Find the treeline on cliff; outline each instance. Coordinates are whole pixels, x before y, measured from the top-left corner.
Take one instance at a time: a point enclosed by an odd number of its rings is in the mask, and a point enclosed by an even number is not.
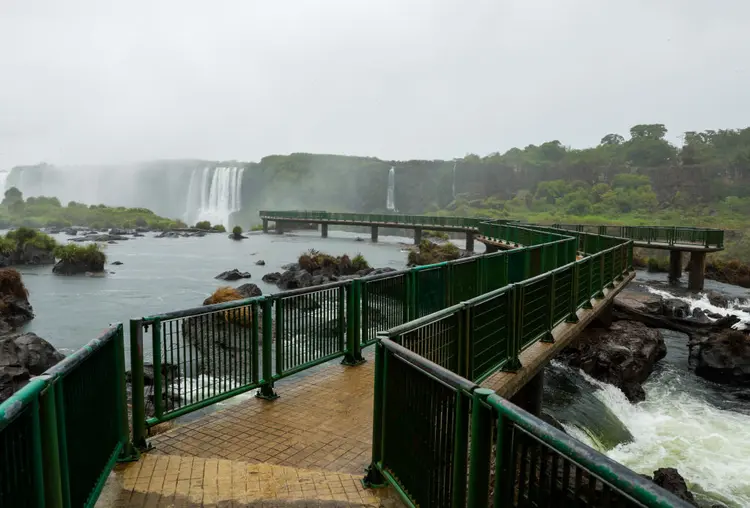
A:
[[[104,205],[89,205],[73,202],[63,206],[57,197],[29,197],[24,199],[23,194],[17,188],[12,187],[5,191],[0,207],[0,229],[19,227],[40,228],[45,227],[64,228],[74,226],[85,226],[93,229],[132,228],[167,229],[186,226],[178,221],[160,217],[150,210],[143,208],[111,207]]]

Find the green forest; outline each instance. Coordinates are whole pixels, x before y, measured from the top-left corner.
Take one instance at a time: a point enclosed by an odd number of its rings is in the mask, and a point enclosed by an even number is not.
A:
[[[182,222],[157,216],[152,211],[142,208],[111,207],[104,205],[89,205],[73,202],[64,207],[56,197],[29,197],[25,199],[18,188],[12,187],[5,191],[3,199],[0,203],[0,229],[19,227],[39,228],[46,227],[64,228],[74,226],[85,226],[93,229],[130,228],[170,229],[177,227],[186,227]]]

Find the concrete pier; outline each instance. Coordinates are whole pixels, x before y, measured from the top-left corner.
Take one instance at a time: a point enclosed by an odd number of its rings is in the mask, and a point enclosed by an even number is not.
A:
[[[682,273],[682,252],[677,250],[671,250],[670,253],[669,278],[669,281],[673,283],[678,281],[681,277]]]
[[[699,291],[703,290],[704,286],[706,255],[704,252],[695,251],[691,253],[688,285],[688,289],[695,291]]]
[[[474,251],[474,234],[471,232],[467,232],[466,235],[466,250],[472,252]]]
[[[510,400],[513,403],[535,416],[539,417],[541,414],[543,398],[544,378],[544,370],[542,369],[527,382]]]
[[[414,244],[418,246],[421,242],[422,236],[422,229],[420,228],[415,228],[414,231]]]
[[[378,242],[378,235],[379,231],[377,226],[372,226],[371,229],[371,241],[374,242]]]
[[[268,220],[266,219],[262,219],[263,234],[264,233],[266,233],[267,234],[269,230],[268,227]]]
[[[327,238],[328,236],[328,224],[323,223],[322,225],[321,223],[321,234],[322,238]]]

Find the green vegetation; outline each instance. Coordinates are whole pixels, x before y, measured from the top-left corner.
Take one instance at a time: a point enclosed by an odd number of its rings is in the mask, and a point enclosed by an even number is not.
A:
[[[209,221],[200,221],[195,224],[194,228],[202,230],[209,230],[211,229],[211,225]]]
[[[240,236],[243,232],[242,228],[239,226],[235,226],[232,231],[232,234],[236,236]]]
[[[57,246],[54,250],[54,255],[57,259],[66,263],[83,263],[91,266],[102,267],[106,262],[106,256],[101,245],[94,243],[90,243],[86,245],[81,245],[72,243],[70,244]]]
[[[422,235],[426,238],[436,238],[442,240],[448,241],[449,240],[449,236],[447,232],[426,230]]]
[[[425,265],[437,263],[456,259],[460,257],[460,251],[458,247],[449,242],[441,244],[437,244],[427,240],[422,240],[417,248],[409,252],[407,260],[409,266]]]
[[[15,250],[21,250],[28,245],[46,251],[52,251],[57,245],[56,240],[47,234],[34,229],[23,227],[18,228],[18,229],[8,232],[5,239],[8,244],[13,243],[15,246]]]
[[[346,253],[340,256],[334,256],[318,251],[315,249],[311,249],[299,256],[298,261],[299,267],[312,274],[318,270],[330,270],[332,273],[342,275],[350,275],[362,270],[369,269],[370,265],[361,253],[359,253],[351,259]]]
[[[104,205],[86,205],[70,201],[67,206],[62,206],[59,200],[54,197],[30,197],[24,200],[21,192],[15,186],[5,191],[4,197],[0,205],[0,228],[23,227],[31,228],[85,226],[94,229],[122,228],[129,229],[140,227],[163,230],[178,227],[180,221],[175,221],[155,215],[152,211],[142,208],[109,207]]]
[[[226,228],[222,225],[220,224],[216,224],[218,225],[214,225],[211,229],[214,231],[223,233],[226,232]]]
[[[251,226],[250,231],[254,232],[257,231],[263,231],[263,227],[262,224],[258,224]]]

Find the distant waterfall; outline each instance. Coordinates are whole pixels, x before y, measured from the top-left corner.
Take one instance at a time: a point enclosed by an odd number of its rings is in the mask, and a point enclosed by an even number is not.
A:
[[[232,214],[240,210],[241,206],[241,190],[244,168],[232,167],[211,168],[195,169],[192,173],[188,189],[187,202],[184,219],[190,226],[199,221],[209,220],[212,225],[221,224],[228,228],[232,226],[230,222]]]
[[[6,182],[9,175],[9,173],[4,171],[3,171],[1,172],[0,173],[0,194],[4,193],[6,189]],[[0,199],[2,199],[1,196]]]
[[[391,167],[389,171],[388,177],[387,200],[386,204],[387,210],[392,211],[396,211],[395,202],[395,168]]]
[[[457,164],[454,160],[454,164],[452,174],[452,197],[455,201],[456,193],[456,166]]]

